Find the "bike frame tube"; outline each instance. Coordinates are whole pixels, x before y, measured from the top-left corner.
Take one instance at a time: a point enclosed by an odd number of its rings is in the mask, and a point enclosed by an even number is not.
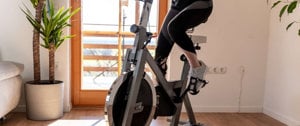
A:
[[[173,92],[174,91],[169,89],[173,89],[173,85],[169,84],[168,83],[163,74],[156,63],[151,55],[147,49],[145,49],[143,50],[148,53],[146,53],[146,58],[147,62],[152,70],[156,77],[160,83],[159,83],[163,88],[171,99],[173,97],[177,95]]]
[[[129,93],[127,103],[122,121],[122,126],[131,126],[132,122],[133,115],[135,112],[136,103],[137,97],[141,83],[141,81],[144,75],[145,64],[148,63],[151,68],[155,74],[160,84],[166,92],[170,98],[176,96],[175,92],[173,91],[174,85],[170,84],[166,79],[151,55],[147,49],[148,48],[143,48],[144,44],[148,39],[146,28],[149,18],[151,7],[153,0],[139,0],[144,2],[144,4],[139,26],[138,27],[139,30],[136,34],[133,47],[132,49],[128,49],[124,63],[123,65],[122,72],[127,72],[131,70],[132,65],[135,65],[132,82]],[[184,61],[184,65],[180,82],[181,92],[182,94],[187,84],[187,77],[189,69],[188,61]],[[188,114],[191,124],[196,124],[196,122],[191,105],[189,99],[186,94],[183,101],[187,109]],[[178,108],[175,115],[173,115],[171,126],[179,125],[178,124],[181,110],[182,106],[182,102],[176,104],[177,108]]]
[[[148,38],[146,29],[149,19],[152,3],[152,0],[144,0],[144,3],[142,12],[139,23],[138,30],[139,28],[138,32],[135,37],[133,48],[131,52],[133,54],[130,58],[133,60],[135,60],[137,51],[140,49],[142,49],[144,45],[144,42],[146,42]],[[141,1],[143,0],[139,0]]]
[[[137,59],[137,66],[136,66],[134,71],[133,74],[132,84],[131,85],[128,97],[128,99],[124,115],[123,117],[122,126],[131,126],[132,118],[134,113],[137,97],[141,83],[141,81],[143,77],[144,74],[145,60],[143,60],[143,57],[145,57],[145,54],[142,49],[138,52]]]
[[[129,50],[129,54],[125,56],[130,59],[126,61],[125,62],[123,66],[127,68],[123,68],[123,71],[128,71],[126,70],[131,69],[127,67],[130,67],[130,63],[127,62],[132,62],[135,66],[136,64],[135,69],[133,74],[133,78],[129,94],[125,112],[123,118],[122,122],[122,126],[130,126],[131,124],[136,101],[138,92],[139,91],[140,83],[144,73],[145,61],[147,60],[143,60],[143,58],[145,54],[142,48],[143,48],[144,42],[146,42],[148,38],[146,30],[146,27],[148,23],[152,4],[153,0],[139,0],[144,2],[144,4],[138,28],[138,32],[136,34],[134,42],[133,49]]]
[[[180,92],[180,96],[182,95],[188,82],[188,75],[189,69],[190,67],[188,62],[186,61],[188,60],[184,60],[184,62],[181,75],[181,79],[182,81],[180,86],[181,90]],[[193,111],[188,95],[184,95],[183,102],[185,106],[189,120],[190,124],[195,125],[197,124]],[[176,112],[172,118],[170,125],[170,126],[174,126],[178,125],[182,108],[183,103],[178,103],[180,104],[176,104],[177,109]]]
[[[167,93],[170,98],[176,96],[174,91],[173,89],[174,87],[179,88],[181,88],[181,96],[184,91],[186,86],[187,86],[188,79],[189,65],[187,61],[184,61],[184,65],[182,69],[181,80],[175,85],[174,86],[172,82],[168,82],[164,77],[158,66],[149,52],[147,48],[138,51],[137,54],[138,54],[136,59],[137,61],[135,69],[134,68],[133,78],[130,90],[128,97],[128,100],[122,123],[123,126],[131,126],[133,114],[135,113],[136,101],[138,93],[141,83],[141,79],[143,78],[144,74],[145,64],[148,63],[151,69],[155,75],[156,75],[159,82],[160,86],[162,86],[164,91]],[[190,124],[196,125],[197,124],[193,111],[188,95],[184,95],[183,102],[177,103],[175,104],[177,108],[176,113],[172,116],[172,120],[171,121],[170,126],[176,126],[178,125],[183,103],[185,105]]]

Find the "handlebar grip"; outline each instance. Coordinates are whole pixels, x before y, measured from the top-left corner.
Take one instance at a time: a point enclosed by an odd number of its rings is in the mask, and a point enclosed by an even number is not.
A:
[[[133,24],[132,26],[131,24],[130,30],[132,33],[136,33],[139,32],[139,26],[135,24]]]

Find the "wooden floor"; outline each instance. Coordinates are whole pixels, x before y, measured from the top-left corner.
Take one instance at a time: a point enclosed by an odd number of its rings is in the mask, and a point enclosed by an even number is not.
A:
[[[99,108],[75,108],[70,112],[65,114],[61,119],[48,121],[36,121],[28,120],[25,113],[12,113],[8,114],[5,120],[0,122],[0,126],[101,126],[105,125],[104,114],[103,109]],[[207,126],[287,126],[280,122],[270,117],[261,113],[205,113],[196,113],[195,115],[198,122],[204,123]],[[168,126],[168,122],[167,122],[165,117],[162,117],[152,121],[151,126]],[[182,120],[186,120],[186,116],[183,112],[182,116]]]

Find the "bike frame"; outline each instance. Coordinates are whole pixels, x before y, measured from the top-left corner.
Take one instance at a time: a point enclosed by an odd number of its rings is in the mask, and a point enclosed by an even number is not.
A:
[[[173,89],[176,88],[181,88],[181,93],[182,95],[187,85],[188,78],[189,66],[187,60],[184,60],[183,71],[182,69],[181,80],[172,82],[168,82],[165,78],[163,74],[156,63],[146,47],[144,43],[148,41],[149,42],[151,38],[147,32],[146,27],[148,23],[151,7],[153,0],[139,0],[144,2],[142,13],[140,20],[140,24],[132,26],[134,34],[136,33],[134,44],[132,49],[128,49],[126,53],[125,59],[123,64],[122,71],[124,73],[131,71],[133,71],[133,76],[132,82],[129,93],[125,112],[122,120],[122,126],[131,126],[132,122],[133,115],[137,106],[136,100],[141,83],[143,77],[145,72],[145,64],[148,63],[148,64],[159,81],[159,85],[163,87],[163,90],[167,93],[170,98],[177,97]],[[176,126],[179,124],[179,120],[182,106],[182,103],[184,103],[189,119],[190,124],[197,126],[196,121],[190,102],[188,95],[184,95],[183,101],[179,103],[175,103],[177,109],[175,114],[172,118],[170,126]],[[153,117],[153,115],[150,116]]]

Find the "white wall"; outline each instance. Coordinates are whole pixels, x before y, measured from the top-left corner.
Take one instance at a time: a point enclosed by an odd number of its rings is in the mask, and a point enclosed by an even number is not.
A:
[[[30,26],[27,22],[19,8],[22,4],[21,1],[17,0],[15,1],[8,1],[4,3],[6,4],[0,4],[0,14],[1,18],[0,29],[0,60],[10,60],[22,63],[25,65],[25,69],[22,75],[25,80],[30,80],[33,75],[32,74],[32,52],[31,54],[32,46],[31,42],[32,35],[32,31]],[[24,106],[24,98],[23,96],[21,102],[20,106]]]
[[[23,7],[23,3],[29,7],[30,7],[30,0],[14,0],[12,1],[5,1],[5,3],[2,2],[0,5],[0,14],[1,18],[0,29],[0,60],[9,60],[19,62],[25,64],[25,69],[22,75],[24,79],[24,83],[28,81],[33,79],[32,52],[32,28],[26,19],[23,13],[21,12],[20,7]],[[56,69],[56,79],[64,81],[65,85],[65,99],[64,108],[66,112],[71,109],[70,103],[70,89],[69,91],[70,83],[70,72],[69,74],[70,60],[69,45],[67,41],[57,50],[56,57],[56,62],[58,62],[58,69]],[[47,79],[48,75],[48,55],[47,50],[41,47],[41,57],[42,79]],[[18,109],[21,111],[25,111],[25,101],[23,96],[20,102]],[[66,0],[57,2],[57,5],[68,5],[68,1]]]
[[[261,112],[263,109],[263,99],[264,91],[266,62],[268,38],[268,26],[269,16],[266,2],[262,0],[250,0],[246,1],[234,0],[214,0],[214,9],[212,15],[206,24],[201,25],[196,28],[195,34],[203,35],[207,36],[207,43],[203,44],[202,50],[200,50],[198,58],[206,62],[207,65],[211,67],[226,67],[228,71],[224,74],[207,74],[207,78],[210,82],[206,87],[202,89],[199,95],[192,97],[193,108],[197,111],[220,112]],[[177,74],[180,69],[175,69],[179,62],[174,62],[180,53],[180,51],[177,47],[173,54],[172,54],[170,70],[172,80],[179,77]],[[242,67],[245,71],[244,72],[240,71]]]
[[[293,27],[288,31],[285,30],[287,24],[294,20],[299,20],[299,16],[300,12],[298,8],[295,14],[291,14],[288,16],[284,16],[283,20],[280,22],[278,17],[278,13],[280,8],[278,7],[271,11],[269,46],[267,65],[266,80],[266,85],[264,105],[264,113],[265,113],[291,126],[300,126],[300,90],[299,92],[300,86],[300,54],[300,38],[298,35],[297,37],[299,25],[294,25],[297,27]]]
[[[224,74],[208,74],[207,78],[211,83],[201,91],[200,95],[192,97],[193,108],[197,111],[253,112],[261,112],[264,106],[264,112],[287,123],[292,124],[299,125],[300,116],[299,103],[300,96],[299,91],[299,68],[299,38],[291,32],[284,31],[285,26],[278,22],[275,14],[272,14],[270,25],[270,40],[268,49],[269,11],[265,1],[261,0],[250,0],[246,1],[234,0],[214,0],[215,7],[212,16],[206,24],[196,28],[195,34],[207,35],[209,41],[202,46],[199,58],[204,60],[208,66],[226,66],[228,71]],[[25,65],[25,70],[23,74],[24,82],[32,79],[32,46],[31,42],[32,38],[32,29],[19,8],[24,3],[29,5],[28,1],[17,0],[13,1],[5,1],[5,4],[0,4],[0,14],[1,18],[0,29],[0,59],[20,62]],[[65,83],[65,108],[67,111],[70,107],[70,82],[69,71],[70,63],[69,43],[64,43],[57,53],[57,58],[59,69],[57,72],[57,79],[62,79]],[[169,60],[173,61],[170,67],[171,79],[178,78],[176,67],[171,67],[179,65],[175,62],[180,52],[177,47]],[[42,52],[43,68],[47,68],[47,55],[45,50],[41,48]],[[68,0],[63,0],[59,4],[64,5],[68,5]],[[47,78],[47,70],[43,69],[43,78]],[[20,102],[20,108],[24,107],[24,98]],[[241,68],[244,68],[245,72],[241,72]]]

